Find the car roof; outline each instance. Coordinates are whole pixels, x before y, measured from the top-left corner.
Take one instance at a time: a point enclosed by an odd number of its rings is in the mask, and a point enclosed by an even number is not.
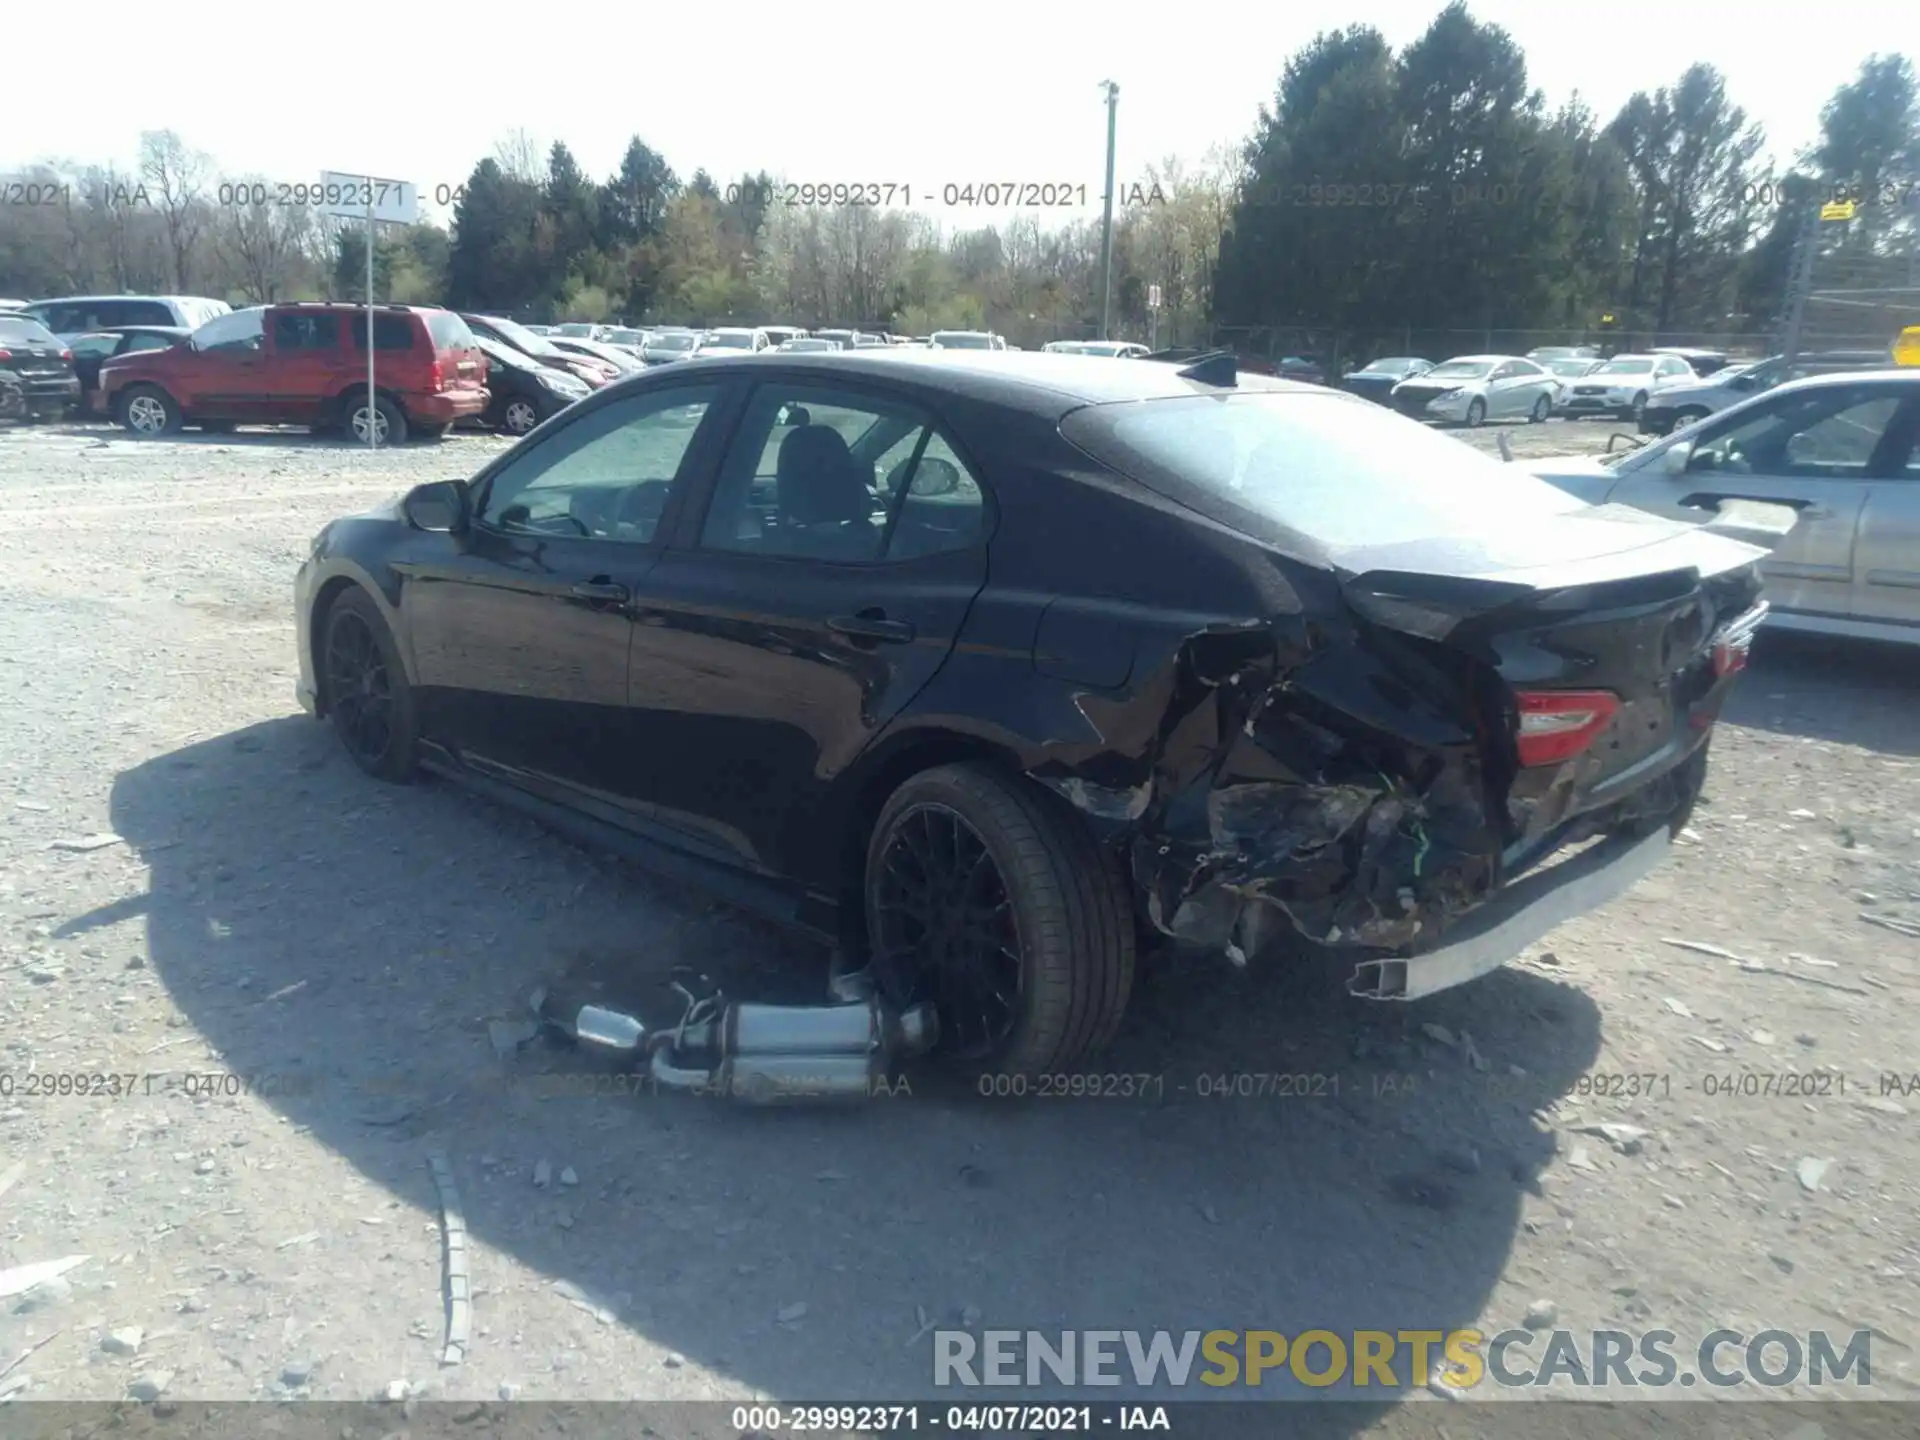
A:
[[[871,380],[905,382],[1057,419],[1082,405],[1219,394],[1222,388],[1181,377],[1179,365],[1158,363],[1117,368],[1103,357],[1028,351],[938,351],[924,348],[887,346],[827,353],[787,352],[775,360],[726,357],[707,359],[703,375],[729,371],[763,380],[770,365],[825,384],[850,376]],[[1324,387],[1241,373],[1236,387],[1240,392],[1267,391],[1325,397]]]
[[[1762,393],[1768,396],[1867,382],[1909,386],[1920,388],[1920,367],[1904,367],[1888,366],[1887,368],[1829,372],[1817,375],[1802,377],[1782,384]]]

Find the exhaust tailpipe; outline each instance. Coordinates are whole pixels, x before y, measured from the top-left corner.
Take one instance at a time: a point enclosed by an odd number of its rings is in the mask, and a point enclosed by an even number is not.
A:
[[[931,1006],[922,1004],[897,1013],[872,993],[864,1001],[816,1006],[785,1006],[757,1003],[722,1004],[718,996],[692,1002],[679,1025],[650,1033],[636,1016],[598,1006],[584,1006],[571,1019],[552,1017],[555,1024],[582,1043],[605,1053],[632,1056],[661,1089],[727,1097],[755,1103],[866,1098],[885,1087],[899,1061],[931,1050],[938,1040],[938,1020]]]

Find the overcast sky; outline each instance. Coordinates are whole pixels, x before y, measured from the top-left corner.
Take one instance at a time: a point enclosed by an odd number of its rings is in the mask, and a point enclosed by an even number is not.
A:
[[[636,132],[686,177],[702,165],[720,181],[761,167],[792,180],[897,183],[936,200],[943,185],[998,181],[1082,183],[1097,208],[1106,139],[1101,80],[1120,84],[1118,170],[1123,183],[1163,156],[1195,158],[1250,131],[1288,56],[1320,30],[1370,22],[1397,48],[1414,39],[1442,7],[1441,0],[1098,6],[1079,0],[975,0],[940,6],[824,0],[803,7],[760,3],[644,4],[589,0],[531,8],[500,3],[469,7],[335,0],[323,7],[189,0],[159,10],[124,0],[87,0],[81,14],[58,5],[16,4],[6,21],[15,77],[40,75],[44,88],[17,91],[0,132],[0,175],[42,158],[130,164],[141,129],[172,127],[226,172],[305,182],[327,168],[413,180],[424,194],[461,181],[504,134],[523,127],[543,143],[564,138],[589,174],[604,178]],[[1474,15],[1507,28],[1527,54],[1531,80],[1555,103],[1578,91],[1606,119],[1634,90],[1671,84],[1695,58],[1713,62],[1783,160],[1814,138],[1820,106],[1874,49],[1893,50],[1920,31],[1907,7],[1878,0],[1824,0],[1817,7],[1706,0],[1659,6],[1554,0],[1473,0]],[[992,215],[947,212],[950,221],[981,224]]]

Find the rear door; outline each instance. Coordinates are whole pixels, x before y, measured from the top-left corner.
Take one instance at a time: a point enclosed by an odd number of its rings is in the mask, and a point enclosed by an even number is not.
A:
[[[262,406],[262,418],[271,418],[288,423],[311,424],[319,420],[324,406],[343,386],[347,359],[344,347],[345,311],[314,309],[270,310],[268,328],[267,393]]]
[[[629,640],[635,590],[658,560],[680,475],[699,450],[722,385],[673,386],[624,397],[509,453],[477,487],[474,522],[451,561],[404,567],[402,609],[415,654],[423,732],[477,770],[572,804],[616,803],[630,791],[631,732],[627,713]]]
[[[424,311],[424,319],[443,373],[442,385],[443,391],[476,393],[484,390],[487,363],[470,328],[454,312],[443,310]]]
[[[1699,423],[1684,473],[1664,474],[1650,463],[1621,478],[1607,499],[1666,514],[1679,509],[1711,511],[1726,499],[1744,498],[1793,505],[1801,521],[1765,562],[1769,601],[1780,610],[1816,617],[1847,617],[1854,607],[1855,543],[1871,480],[1890,464],[1885,447],[1903,398],[1885,385],[1865,384],[1823,387],[1775,396],[1738,414]]]
[[[823,385],[788,376],[756,384],[703,507],[690,508],[674,546],[646,577],[638,597],[630,695],[643,794],[662,819],[748,863],[787,873],[803,873],[807,826],[828,787],[943,665],[985,576],[989,497],[932,415],[900,396],[854,384]]]
[[[1861,516],[1856,544],[1855,612],[1860,619],[1912,628],[1920,638],[1920,400],[1911,400],[1894,423],[1887,465],[1871,480]]]

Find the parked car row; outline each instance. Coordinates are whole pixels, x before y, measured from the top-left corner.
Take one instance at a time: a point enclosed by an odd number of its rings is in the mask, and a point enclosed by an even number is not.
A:
[[[1726,365],[1726,356],[1700,351],[1659,350],[1604,359],[1589,347],[1541,347],[1524,356],[1495,354],[1458,356],[1436,365],[1418,357],[1384,357],[1345,375],[1341,387],[1422,420],[1477,426],[1489,420],[1524,419],[1537,424],[1556,414],[1571,418],[1590,416],[1638,419],[1666,393],[1701,381],[1695,362],[1713,369]]]

